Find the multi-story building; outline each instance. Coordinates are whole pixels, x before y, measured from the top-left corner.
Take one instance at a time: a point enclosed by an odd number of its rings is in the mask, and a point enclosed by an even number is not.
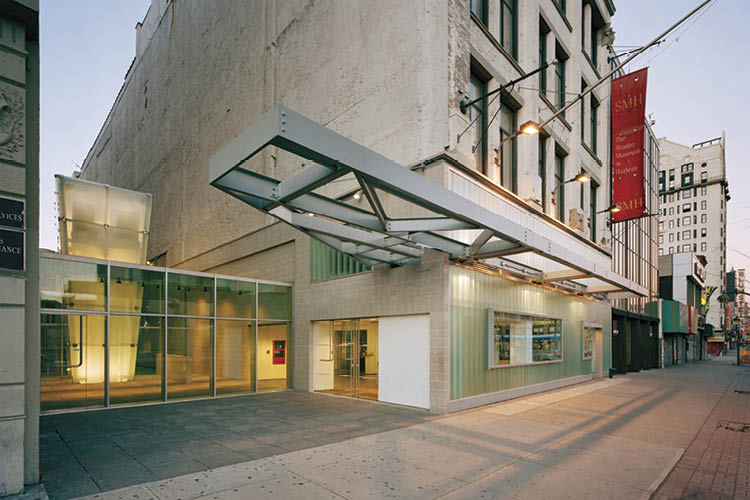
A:
[[[154,194],[149,256],[158,265],[293,283],[292,334],[289,344],[290,378],[281,388],[328,392],[426,408],[436,412],[452,411],[602,376],[611,365],[611,292],[648,296],[648,289],[612,270],[611,231],[607,226],[610,192],[609,86],[603,85],[530,137],[528,122],[543,123],[609,69],[604,44],[611,39],[612,1],[515,0],[321,3],[216,2],[179,4],[156,0],[137,30],[136,55],[121,91],[82,167],[81,178]],[[545,69],[515,85],[506,85],[541,67]]]
[[[659,175],[659,193],[661,197],[661,217],[659,221],[659,255],[666,255],[681,252],[693,252],[705,256],[707,261],[707,274],[706,285],[717,288],[710,299],[706,321],[718,329],[724,329],[722,306],[718,299],[725,293],[727,205],[730,198],[726,173],[725,152],[725,137],[723,132],[721,137],[687,146],[663,138],[659,139],[661,155],[661,169]]]

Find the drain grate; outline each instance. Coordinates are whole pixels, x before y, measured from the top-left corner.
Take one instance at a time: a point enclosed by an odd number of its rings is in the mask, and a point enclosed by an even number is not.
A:
[[[750,432],[750,423],[734,422],[727,421],[721,422],[717,425],[717,428],[722,428],[733,431],[740,432]]]

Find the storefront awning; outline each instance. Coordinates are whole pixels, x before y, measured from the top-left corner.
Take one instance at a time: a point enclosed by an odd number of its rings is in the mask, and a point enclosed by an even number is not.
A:
[[[647,295],[645,288],[613,272],[608,259],[592,259],[560,238],[553,239],[442,186],[323,126],[281,105],[276,105],[210,159],[209,178],[211,185],[287,223],[365,264],[387,263],[404,265],[419,261],[424,248],[432,248],[449,254],[459,260],[486,260],[533,253],[556,264],[554,270],[540,273],[537,277],[539,281],[576,283],[581,292]],[[306,165],[290,177],[280,180],[254,172],[243,164],[269,146],[273,146],[307,160]],[[364,210],[336,199],[326,192],[326,185],[346,175],[353,175],[370,206],[370,210]],[[406,218],[390,218],[383,207],[382,195],[393,196],[408,203],[420,217]],[[468,240],[460,233],[472,235]]]

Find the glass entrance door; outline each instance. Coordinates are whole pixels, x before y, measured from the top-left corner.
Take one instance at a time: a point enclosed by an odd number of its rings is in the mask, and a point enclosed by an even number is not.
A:
[[[345,396],[378,400],[378,319],[352,319],[327,322],[317,322],[315,326],[319,346],[317,356],[319,383],[319,390]],[[326,344],[324,336],[329,336],[330,357],[324,355]],[[332,379],[330,383],[324,381],[329,375]],[[333,366],[331,375],[329,367],[331,362]]]

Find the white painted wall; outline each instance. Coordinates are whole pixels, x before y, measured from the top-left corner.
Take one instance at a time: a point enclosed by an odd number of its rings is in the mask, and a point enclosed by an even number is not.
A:
[[[401,404],[429,409],[429,383],[430,379],[429,348],[429,315],[419,315],[417,316],[380,317],[379,340],[380,367],[379,376],[379,401]]]

